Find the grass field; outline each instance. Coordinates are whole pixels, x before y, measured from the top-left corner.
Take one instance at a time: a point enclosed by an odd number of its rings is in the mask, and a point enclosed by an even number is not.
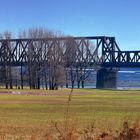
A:
[[[128,91],[110,90],[106,90],[84,89],[81,90],[76,88],[73,92],[72,97],[69,108],[69,113],[67,113],[68,98],[70,90],[64,89],[56,91],[34,90],[10,90],[0,89],[0,122],[1,126],[6,124],[10,126],[24,127],[24,129],[35,128],[42,128],[46,126],[48,122],[55,121],[62,122],[65,120],[65,116],[72,120],[75,120],[78,124],[82,125],[86,125],[90,122],[95,122],[97,126],[104,127],[108,127],[119,128],[124,120],[129,122],[130,121],[134,121],[140,118],[140,91],[136,91],[132,90]],[[21,92],[24,94],[18,94]]]

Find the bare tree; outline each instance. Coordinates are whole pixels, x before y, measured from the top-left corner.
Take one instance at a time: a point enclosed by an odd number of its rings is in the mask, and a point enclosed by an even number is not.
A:
[[[93,44],[88,39],[84,39],[80,38],[76,39],[70,36],[63,38],[65,36],[60,32],[56,32],[52,31],[42,28],[31,28],[20,33],[19,38],[29,38],[30,40],[18,41],[20,42],[14,44],[9,40],[12,36],[10,32],[6,32],[0,35],[0,38],[5,39],[5,40],[1,42],[2,46],[1,49],[6,55],[3,56],[4,62],[5,62],[3,67],[1,67],[1,72],[4,71],[3,79],[5,80],[5,85],[7,89],[10,86],[11,89],[13,87],[13,83],[11,65],[14,58],[11,56],[15,55],[17,57],[16,51],[18,51],[19,58],[23,57],[24,57],[24,54],[20,54],[23,50],[26,56],[27,62],[25,67],[21,65],[20,72],[21,88],[23,88],[23,83],[24,79],[28,77],[29,87],[35,89],[39,89],[45,85],[45,89],[58,89],[59,86],[63,86],[65,83],[67,88],[70,81],[73,89],[76,81],[78,89],[81,85],[84,89],[84,84],[90,73],[87,68],[91,68],[90,65],[91,61],[93,63],[92,68],[96,68],[96,53],[97,53]],[[17,50],[13,49],[18,46]],[[26,72],[26,76],[24,76],[25,70]],[[19,60],[23,61],[23,58],[22,59]],[[19,75],[18,78],[19,80]]]
[[[28,46],[28,66],[27,64],[28,70],[29,84],[30,88],[36,89],[34,88],[40,89],[41,76],[42,64],[42,50],[43,52],[42,46],[42,42],[41,40],[39,41],[30,41],[29,45]],[[45,38],[49,36],[50,36],[51,32],[43,28],[32,28],[27,30],[26,30],[20,33],[19,37],[22,38],[35,38],[33,39],[41,38]]]
[[[2,48],[2,52],[3,50],[5,54],[4,57],[4,66],[2,68],[3,73],[4,71],[5,86],[6,88],[11,87],[9,88],[13,88],[12,79],[11,64],[10,66],[11,62],[10,64],[11,59],[12,47],[12,43],[10,42],[9,41],[10,38],[11,40],[12,36],[11,32],[7,31],[4,31],[6,32],[0,34],[0,38],[3,39],[5,39],[5,41],[3,41]]]
[[[42,84],[43,86],[45,82],[45,86],[47,90],[48,88],[48,82],[49,84],[49,89],[58,89],[58,87],[61,82],[62,85],[62,80],[60,80],[60,79],[65,76],[62,76],[62,72],[64,68],[63,63],[64,65],[63,58],[63,47],[61,47],[61,43],[62,43],[57,37],[62,34],[58,33],[56,34],[52,31],[46,29],[40,28],[33,28],[26,31],[25,31],[19,35],[22,37],[24,37],[38,39],[38,38],[43,39],[45,38],[45,40],[43,40],[31,41],[28,47],[28,64],[29,82],[30,88],[36,88],[40,89],[40,85]]]
[[[66,87],[68,87],[68,82],[70,78],[72,88],[74,88],[74,82],[76,78],[76,73],[75,69],[76,63],[76,57],[77,53],[76,55],[77,50],[77,46],[75,41],[73,37],[67,37],[66,41],[65,42],[66,46],[65,55],[64,54],[65,58],[65,63],[66,67],[65,65],[66,69],[65,68],[66,72],[66,77],[67,75],[66,79],[67,83],[66,82]]]
[[[99,52],[96,52],[93,42],[90,42],[87,38],[87,40],[81,38],[77,40],[76,40],[72,37],[68,37],[68,39],[66,41],[66,48],[65,55],[66,69],[67,71],[65,72],[69,74],[66,75],[68,75],[71,82],[72,88],[74,88],[75,82],[77,79],[77,86],[79,89],[81,84],[82,88],[84,88],[84,84],[86,79],[87,79],[91,72],[91,70],[95,69],[96,65],[97,54],[95,54]],[[93,63],[91,67],[90,65],[91,61]],[[90,70],[87,69],[90,68]],[[93,54],[94,52],[94,56]],[[66,79],[68,79],[67,77]]]
[[[48,59],[47,57],[49,68],[48,66],[49,70],[49,88],[53,90],[54,89],[58,89],[58,86],[63,83],[62,80],[63,78],[63,81],[65,76],[64,69],[64,63],[63,50],[64,48],[60,46],[62,45],[61,42],[62,44],[61,40],[58,40],[55,36],[51,45],[51,46],[48,47],[48,53],[47,55]]]
[[[93,43],[94,42],[88,41],[90,40],[81,39],[80,46],[79,44],[78,50],[79,54],[77,55],[81,57],[79,57],[79,61],[83,62],[82,63],[79,67],[78,66],[76,70],[77,78],[77,87],[80,88],[80,84],[81,82],[81,87],[84,88],[84,84],[86,80],[87,80],[93,70],[94,71],[96,68],[97,70],[97,65],[96,60],[97,62],[98,52],[97,52],[95,47]],[[92,65],[89,64],[92,63]]]

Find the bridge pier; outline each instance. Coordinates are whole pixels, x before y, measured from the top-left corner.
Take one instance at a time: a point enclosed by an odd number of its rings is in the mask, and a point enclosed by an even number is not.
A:
[[[103,68],[99,70],[98,69],[96,83],[96,88],[102,89],[105,88],[116,88],[117,86],[116,87],[117,79],[117,71],[113,69],[107,69]]]

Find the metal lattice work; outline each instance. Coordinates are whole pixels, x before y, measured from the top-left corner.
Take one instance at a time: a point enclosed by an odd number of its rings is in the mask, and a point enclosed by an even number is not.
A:
[[[73,37],[75,38],[71,37],[67,38],[60,38],[32,39],[18,39],[0,40],[0,64],[1,66],[6,65],[18,66],[25,65],[29,62],[37,62],[35,63],[49,62],[50,59],[56,59],[51,57],[57,56],[57,60],[59,55],[60,56],[58,61],[63,62],[68,66],[73,62],[76,62],[76,64],[87,63],[91,64],[97,62],[95,63],[100,62],[102,61],[101,54],[99,56],[99,47],[101,48],[102,41],[102,37]],[[56,50],[59,49],[59,51]]]
[[[25,65],[30,62],[31,63],[46,63],[53,59],[55,62],[55,58],[57,58],[57,61],[61,63],[63,62],[68,67],[73,64],[74,65],[82,65],[86,64],[86,66],[89,65],[89,67],[94,65],[95,63],[101,65],[105,67],[111,67],[132,66],[140,66],[140,51],[121,51],[118,46],[116,42],[114,37],[109,37],[99,36],[97,37],[72,37],[56,38],[24,39],[6,39],[8,40],[1,39],[0,42],[0,65],[2,66],[6,65],[15,66],[21,66]],[[59,51],[56,50],[58,49]]]

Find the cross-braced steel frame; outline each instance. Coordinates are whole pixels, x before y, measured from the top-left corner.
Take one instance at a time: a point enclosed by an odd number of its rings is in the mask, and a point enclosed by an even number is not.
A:
[[[114,37],[98,36],[94,37],[75,37],[53,38],[41,38],[35,39],[37,38],[25,39],[1,39],[0,42],[0,66],[8,65],[13,66],[21,66],[25,65],[29,63],[46,63],[50,61],[50,57],[54,55],[55,56],[60,56],[60,61],[64,63],[68,68],[73,61],[73,65],[82,65],[85,63],[89,65],[90,66],[94,65],[95,63],[103,66],[104,67],[118,67],[125,66],[123,67],[130,66],[134,66],[139,67],[140,65],[140,51],[121,51],[118,46],[116,42]],[[61,49],[61,51],[55,51],[56,46],[57,47]],[[71,61],[69,57],[70,56],[72,57]]]

